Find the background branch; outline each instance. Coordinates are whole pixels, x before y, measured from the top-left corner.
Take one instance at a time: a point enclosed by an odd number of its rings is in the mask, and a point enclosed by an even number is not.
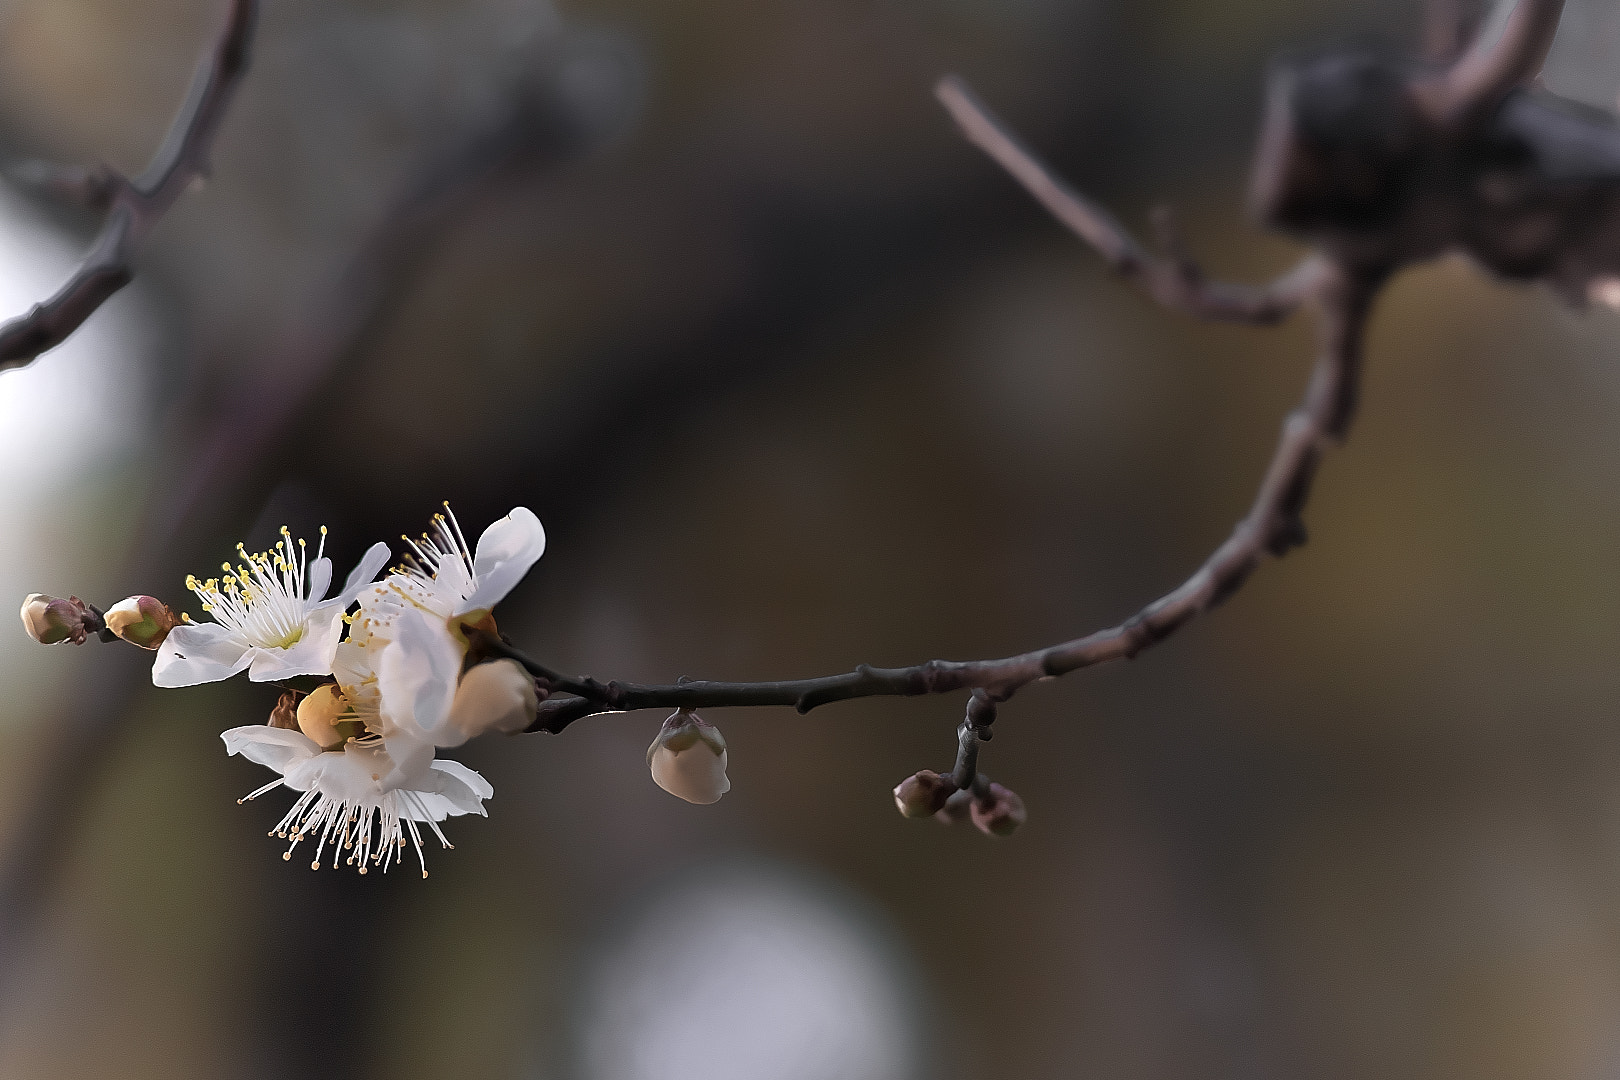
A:
[[[1528,83],[1539,74],[1556,34],[1565,0],[1521,0],[1510,15],[1500,38],[1488,48],[1477,42],[1444,75],[1416,86],[1417,100],[1432,123],[1444,130],[1455,131],[1491,109],[1513,88]]]
[[[69,280],[52,297],[0,326],[0,370],[24,365],[63,342],[109,298],[133,279],[131,260],[138,245],[184,190],[209,173],[209,154],[229,101],[247,68],[258,0],[232,0],[227,20],[213,46],[200,63],[186,100],[148,168],[132,181],[107,168],[80,170],[36,166],[21,171],[20,180],[36,182],[46,191],[92,207],[105,207],[109,214],[90,252]]]

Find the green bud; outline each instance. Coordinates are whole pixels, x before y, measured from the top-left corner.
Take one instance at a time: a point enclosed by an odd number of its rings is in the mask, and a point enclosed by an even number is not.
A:
[[[141,595],[127,598],[110,608],[104,618],[107,629],[123,640],[144,649],[156,651],[179,621],[165,604],[150,596]]]

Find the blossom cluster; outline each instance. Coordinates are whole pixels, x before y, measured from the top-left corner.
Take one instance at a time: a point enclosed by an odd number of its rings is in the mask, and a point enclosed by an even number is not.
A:
[[[381,542],[369,549],[335,596],[327,597],[334,571],[324,554],[325,528],[314,556],[285,529],[273,549],[252,554],[238,544],[237,561],[222,565],[220,577],[187,580],[208,619],[175,624],[158,643],[151,679],[158,687],[182,687],[226,679],[243,672],[255,683],[314,677],[320,681],[310,692],[286,692],[268,723],[235,727],[222,734],[226,748],[280,774],[243,801],[285,786],[299,795],[272,835],[289,840],[286,859],[306,840],[313,846],[312,869],[329,862],[385,871],[412,847],[425,877],[424,831],[451,847],[439,824],[451,816],[486,813],[482,804],[494,791],[480,774],[437,753],[487,731],[521,732],[535,717],[540,695],[533,677],[512,660],[469,656],[468,627],[494,632],[493,610],[544,552],[545,532],[533,512],[521,506],[487,529],[471,548],[447,505],[394,568],[377,581],[392,552]],[[140,598],[132,598],[131,620],[140,615]]]
[[[245,672],[249,680],[285,689],[266,723],[235,727],[221,734],[227,750],[271,769],[279,776],[243,798],[244,803],[283,786],[299,795],[271,835],[290,841],[285,860],[306,840],[313,846],[312,870],[330,862],[386,871],[412,847],[425,878],[424,830],[450,848],[440,824],[448,817],[484,812],[494,789],[480,774],[438,753],[487,732],[514,734],[530,728],[549,689],[515,659],[496,628],[493,610],[537,561],[545,548],[545,532],[534,513],[522,506],[488,527],[471,547],[447,503],[422,536],[407,543],[402,561],[376,580],[392,556],[387,544],[374,544],[332,597],[333,564],[325,555],[325,527],[312,560],[306,542],[283,528],[273,548],[257,553],[237,544],[237,560],[209,579],[187,578],[206,618],[195,622],[150,596],[129,597],[104,613],[79,600],[29,594],[20,612],[28,633],[43,644],[117,638],[156,652],[151,681],[158,687],[177,688],[224,680]],[[725,743],[718,730],[685,709],[667,719],[647,754],[656,784],[690,803],[714,803],[728,788]]]

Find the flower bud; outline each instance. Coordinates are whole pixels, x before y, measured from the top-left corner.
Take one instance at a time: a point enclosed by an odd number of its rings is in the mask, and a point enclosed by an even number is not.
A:
[[[287,690],[282,693],[267,722],[269,727],[291,730],[300,730],[297,715],[299,694],[292,690]]]
[[[341,749],[348,739],[365,735],[365,727],[354,715],[347,700],[335,684],[328,683],[321,686],[304,697],[298,706],[296,714],[297,725],[303,734],[327,751]]]
[[[1026,821],[1027,815],[1023,801],[1016,793],[998,783],[991,782],[985,799],[974,799],[971,808],[971,815],[974,825],[987,835],[1008,836]]]
[[[449,729],[462,741],[493,730],[514,735],[526,729],[536,718],[539,700],[534,678],[518,663],[508,658],[475,665],[463,674],[456,689],[447,722]]]
[[[654,781],[667,792],[694,804],[712,804],[731,788],[726,773],[727,755],[725,742],[718,729],[686,710],[681,710],[666,719],[658,735],[648,749],[647,759]]]
[[[157,650],[170,631],[179,621],[165,604],[153,597],[141,595],[127,598],[110,608],[104,617],[107,629],[123,640],[144,649]]]
[[[943,809],[951,794],[957,790],[950,779],[930,770],[923,770],[903,781],[893,791],[896,804],[901,814],[908,818],[919,818],[931,816]]]
[[[83,645],[89,632],[100,630],[99,621],[82,602],[75,597],[66,600],[39,593],[32,593],[25,598],[20,613],[25,630],[37,641],[43,644],[52,644],[68,641]]]

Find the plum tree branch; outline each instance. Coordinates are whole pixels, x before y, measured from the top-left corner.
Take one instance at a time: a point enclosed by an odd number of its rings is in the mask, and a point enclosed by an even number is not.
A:
[[[188,96],[148,168],[132,180],[106,168],[87,170],[34,166],[21,176],[50,192],[107,212],[105,222],[89,253],[67,282],[53,296],[0,326],[0,370],[25,365],[67,339],[109,298],[133,279],[131,260],[138,245],[184,191],[208,173],[211,148],[230,99],[247,68],[259,0],[232,0],[225,24],[195,73]]]

